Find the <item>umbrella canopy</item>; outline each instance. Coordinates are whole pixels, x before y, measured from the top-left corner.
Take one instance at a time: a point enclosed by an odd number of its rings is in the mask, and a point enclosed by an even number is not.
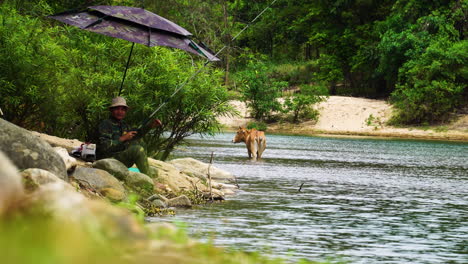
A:
[[[145,45],[149,47],[156,46],[165,46],[184,50],[194,54],[202,56],[211,61],[220,61],[207,48],[194,42],[190,38],[192,35],[189,31],[167,19],[141,8],[121,6],[90,6],[87,10],[78,12],[72,11],[60,13],[49,17],[70,25],[76,26],[82,29],[116,38],[124,39],[131,42]]]

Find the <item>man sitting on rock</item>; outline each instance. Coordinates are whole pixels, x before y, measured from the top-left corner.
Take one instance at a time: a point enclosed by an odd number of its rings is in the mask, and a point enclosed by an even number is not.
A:
[[[124,119],[129,108],[126,103],[126,100],[122,97],[117,97],[112,99],[112,102],[110,107],[111,117],[103,121],[99,124],[98,131],[99,136],[97,146],[97,159],[109,158],[113,158],[118,160],[128,167],[132,167],[134,163],[141,172],[148,175],[149,171],[149,168],[146,151],[143,147],[136,143],[135,140],[139,139],[145,135],[149,130],[157,126],[161,126],[161,121],[158,119],[153,120],[150,124],[144,127],[139,131],[131,130],[128,125],[123,119]]]

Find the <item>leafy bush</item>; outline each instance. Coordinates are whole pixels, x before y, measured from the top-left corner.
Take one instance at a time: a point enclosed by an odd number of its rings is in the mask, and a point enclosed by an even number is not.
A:
[[[258,120],[265,120],[269,118],[274,111],[281,111],[281,105],[278,100],[281,95],[282,89],[288,86],[287,82],[282,81],[278,82],[269,77],[266,64],[259,61],[250,61],[245,70],[238,73],[237,77],[241,85],[241,90],[243,98],[247,103],[247,107],[251,108],[254,118]]]
[[[247,125],[247,129],[255,129],[261,131],[266,131],[267,129],[268,128],[266,123],[262,122],[249,122]]]
[[[195,71],[185,54],[181,52],[175,53],[167,48],[155,48],[149,49],[143,46],[139,54],[144,55],[146,62],[140,61],[145,64],[145,70],[136,68],[129,72],[129,81],[128,86],[132,88],[127,91],[129,102],[135,107],[128,118],[138,125],[144,120],[159,106],[165,102],[167,103],[156,116],[163,122],[162,128],[155,132],[147,135],[144,139],[150,156],[163,160],[167,158],[170,153],[178,143],[186,137],[196,133],[209,134],[219,131],[220,127],[216,117],[230,112],[233,108],[227,104],[228,96],[226,88],[221,85],[222,75],[221,71],[209,68],[202,72],[181,90],[171,98],[176,88]],[[163,131],[170,131],[164,135]],[[201,63],[196,67],[202,67]]]
[[[319,111],[312,108],[314,104],[318,103],[325,100],[325,96],[322,95],[327,94],[327,88],[322,85],[302,85],[300,88],[300,92],[286,98],[284,102],[285,110],[286,113],[292,113],[292,120],[294,123],[298,123],[300,119],[305,118],[316,120],[318,119]]]
[[[0,106],[4,113],[6,119],[22,126],[31,127],[40,126],[43,121],[39,116],[50,111],[50,106],[54,105],[54,96],[57,89],[54,84],[56,80],[53,75],[46,72],[53,72],[53,64],[49,61],[54,61],[59,53],[48,52],[48,46],[54,44],[47,39],[52,30],[41,28],[41,22],[37,19],[29,18],[18,15],[16,11],[8,8],[3,5],[0,8],[0,58]]]
[[[392,100],[398,111],[392,122],[397,123],[410,124],[433,123],[443,122],[448,120],[452,112],[463,104],[463,98],[468,92],[466,84],[468,80],[468,41],[464,40],[456,41],[458,34],[454,27],[440,15],[424,17],[418,22],[438,34],[426,37],[428,44],[427,48],[420,50],[411,50],[413,53],[410,60],[403,64],[399,71],[399,83],[395,91],[392,95]]]

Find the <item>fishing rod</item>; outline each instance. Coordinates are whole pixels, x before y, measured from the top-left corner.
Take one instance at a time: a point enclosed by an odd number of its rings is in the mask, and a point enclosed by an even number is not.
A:
[[[157,112],[169,102],[172,97],[173,97],[183,88],[197,76],[210,62],[209,58],[200,68],[175,89],[173,93],[160,105],[157,108],[143,123],[143,124],[138,127],[137,130],[139,130],[146,125]],[[273,5],[277,0],[274,0],[266,7],[252,20],[239,32],[229,41],[232,42],[235,40],[259,18],[263,15],[263,13]],[[216,57],[228,47],[228,45],[225,45],[213,56]]]

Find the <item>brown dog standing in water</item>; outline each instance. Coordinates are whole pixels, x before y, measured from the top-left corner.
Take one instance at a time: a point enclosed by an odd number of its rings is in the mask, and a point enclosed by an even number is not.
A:
[[[255,129],[247,129],[243,127],[239,127],[239,128],[232,142],[237,143],[244,142],[247,148],[249,157],[253,160],[257,160],[260,159],[266,147],[266,139],[264,131],[259,131]]]

